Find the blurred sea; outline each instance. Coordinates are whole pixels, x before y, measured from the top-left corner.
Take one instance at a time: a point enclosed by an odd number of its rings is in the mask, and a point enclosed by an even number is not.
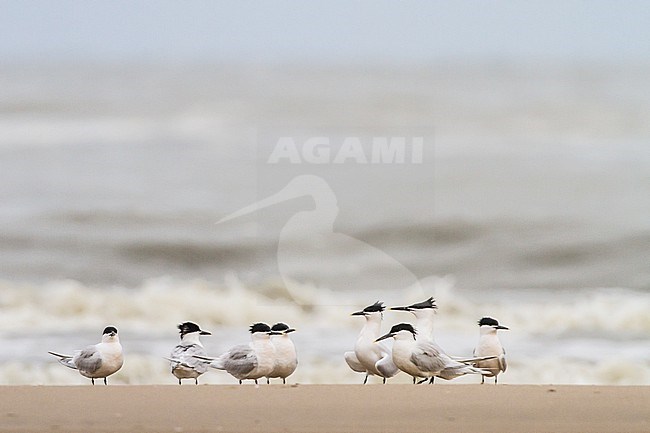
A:
[[[650,384],[650,68],[637,66],[452,63],[418,68],[177,65],[0,65],[0,384],[86,383],[48,357],[47,350],[66,352],[97,341],[104,325],[117,325],[128,356],[114,383],[175,383],[164,360],[177,340],[176,324],[191,319],[215,334],[203,341],[213,355],[247,339],[246,327],[254,321],[286,321],[294,328],[301,362],[294,379],[302,383],[354,383],[363,379],[346,367],[342,354],[352,348],[361,323],[348,314],[379,299],[389,304],[406,304],[434,295],[439,305],[436,340],[453,355],[469,355],[478,337],[476,321],[489,314],[512,329],[501,336],[510,360],[505,383]],[[279,136],[304,135],[307,130],[333,136],[384,136],[394,131],[427,135],[424,164],[368,166],[345,164],[269,166],[267,144]],[[308,224],[286,231],[293,218],[319,209],[319,195],[311,192],[219,225],[215,222],[232,212],[283,189],[298,174],[321,175],[336,197],[336,219],[328,231],[385,253],[408,269],[411,281],[389,270],[367,250],[341,247]],[[223,373],[208,373],[204,383],[235,383]],[[392,311],[385,314],[386,325],[412,318]],[[462,378],[459,383],[477,382],[476,378]]]

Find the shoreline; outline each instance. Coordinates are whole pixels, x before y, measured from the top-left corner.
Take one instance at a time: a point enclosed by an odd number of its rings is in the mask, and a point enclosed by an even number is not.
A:
[[[430,385],[200,385],[164,385],[142,386],[131,385],[59,386],[0,386],[0,432],[43,432],[47,431],[84,432],[202,432],[209,431],[232,432],[442,432],[582,432],[650,432],[650,386],[534,385]]]

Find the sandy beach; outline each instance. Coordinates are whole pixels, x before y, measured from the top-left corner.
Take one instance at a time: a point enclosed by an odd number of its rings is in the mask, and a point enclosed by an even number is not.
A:
[[[408,385],[297,385],[187,386],[68,386],[64,387],[36,386],[2,387],[0,395],[0,432],[7,432],[269,432],[470,432],[650,432],[650,387],[461,385],[412,386]]]

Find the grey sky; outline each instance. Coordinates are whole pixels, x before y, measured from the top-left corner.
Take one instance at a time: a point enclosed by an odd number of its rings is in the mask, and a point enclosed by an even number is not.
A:
[[[441,58],[522,60],[575,58],[602,61],[634,60],[644,62],[650,58],[650,1],[486,1],[320,1],[131,1],[117,0],[103,1],[42,0],[26,1],[0,0],[0,58],[33,60],[71,58],[113,60],[150,60],[179,61],[188,60],[268,62],[300,61],[335,62],[425,62]]]

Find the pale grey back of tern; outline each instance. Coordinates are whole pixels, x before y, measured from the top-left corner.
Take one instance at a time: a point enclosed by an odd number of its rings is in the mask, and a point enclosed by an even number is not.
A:
[[[395,338],[392,353],[392,357],[395,365],[401,370],[415,378],[424,378],[419,383],[427,381],[428,379],[440,374],[444,369],[458,370],[459,375],[468,373],[479,374],[487,374],[481,370],[464,364],[454,360],[450,357],[437,345],[430,339],[417,339],[417,333],[415,329],[411,324],[405,323],[401,323],[392,327],[390,332],[378,338],[377,342],[389,338]]]
[[[245,380],[249,379],[254,380],[258,385],[258,379],[270,375],[274,369],[275,363],[275,350],[270,340],[270,336],[280,334],[275,332],[265,323],[254,323],[249,329],[251,336],[251,343],[244,345],[239,345],[232,348],[217,358],[195,356],[199,359],[209,361],[212,368],[224,370],[240,381],[240,385]]]
[[[73,356],[65,355],[54,352],[47,352],[50,354],[58,357],[61,364],[67,367],[78,370],[81,375],[91,379],[91,382],[94,386],[94,379],[103,379],[105,384],[107,384],[107,377],[117,372],[122,366],[124,361],[122,347],[119,340],[117,328],[109,326],[104,329],[101,342],[95,345],[89,346],[82,350],[75,351]]]
[[[475,365],[480,368],[489,372],[486,376],[495,377],[495,385],[497,382],[497,377],[501,372],[505,372],[507,367],[505,352],[497,335],[497,330],[508,330],[509,328],[499,324],[498,321],[490,317],[482,317],[478,323],[480,332],[478,344],[474,350],[474,356],[478,357],[491,356],[495,356],[495,359],[481,360],[476,362]],[[483,384],[485,376],[483,375],[481,383]]]
[[[173,349],[169,358],[167,358],[171,364],[171,372],[178,380],[179,386],[182,379],[193,379],[198,386],[198,377],[207,371],[208,367],[208,363],[195,357],[196,356],[208,356],[200,340],[200,335],[211,335],[211,333],[203,330],[196,324],[192,322],[185,322],[177,326],[179,327],[181,342]]]
[[[386,345],[382,343],[378,344],[375,341],[381,333],[381,324],[385,307],[382,303],[378,301],[374,304],[369,306],[358,312],[352,313],[353,316],[363,316],[365,319],[365,323],[357,339],[354,352],[346,352],[344,356],[347,363],[354,371],[367,373],[363,383],[366,384],[369,375],[375,375],[383,378],[383,383],[386,383],[386,379],[395,376],[399,371],[393,362],[390,348]]]
[[[271,334],[271,342],[275,351],[275,362],[273,370],[267,377],[267,384],[270,378],[282,378],[283,384],[286,384],[286,378],[292,374],[296,370],[298,362],[296,349],[294,344],[289,335],[291,332],[295,332],[295,329],[291,328],[287,325],[283,323],[276,323],[270,328],[273,332],[279,334]]]

